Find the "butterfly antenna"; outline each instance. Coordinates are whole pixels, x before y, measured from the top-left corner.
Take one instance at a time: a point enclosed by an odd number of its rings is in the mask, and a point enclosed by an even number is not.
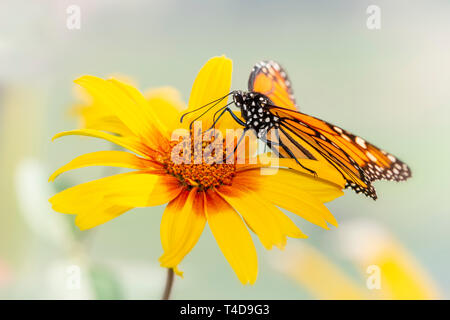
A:
[[[212,101],[200,107],[190,111],[183,114],[180,119],[180,123],[182,123],[185,116],[191,113],[195,112],[204,108],[214,103],[214,105],[210,108],[206,111],[208,111],[213,107],[219,103],[224,99],[233,93],[235,92],[233,91],[231,91],[231,92],[222,97]]]
[[[226,97],[223,97],[222,99],[214,104],[201,114],[195,118],[190,122],[190,129],[192,128],[192,124],[197,120],[203,116],[207,113],[212,109]],[[231,102],[225,106],[225,110],[227,110],[227,107],[235,102]]]

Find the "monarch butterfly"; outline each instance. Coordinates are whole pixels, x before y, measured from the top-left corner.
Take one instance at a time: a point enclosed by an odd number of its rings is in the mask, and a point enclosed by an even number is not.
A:
[[[227,111],[246,130],[254,130],[258,138],[263,141],[280,156],[293,158],[301,166],[299,159],[304,158],[327,161],[339,171],[347,182],[346,188],[351,188],[357,193],[362,193],[376,200],[377,194],[371,183],[376,180],[384,180],[402,181],[411,177],[410,168],[396,157],[377,147],[363,139],[337,126],[299,111],[293,93],[290,81],[285,70],[277,63],[273,61],[261,61],[254,66],[250,75],[248,85],[248,91],[232,91],[233,102],[224,107],[214,123]],[[242,119],[236,116],[230,109],[230,104],[235,104],[241,111]],[[304,167],[314,174],[316,172]],[[226,96],[215,101],[223,100]]]

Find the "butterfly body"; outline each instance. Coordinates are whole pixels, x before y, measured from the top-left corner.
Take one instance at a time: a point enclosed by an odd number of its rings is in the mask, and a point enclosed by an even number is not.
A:
[[[247,130],[253,129],[255,131],[258,138],[263,137],[270,129],[279,127],[279,118],[269,111],[265,106],[272,104],[272,102],[268,97],[260,93],[254,92],[234,91],[233,96],[234,103],[241,111],[241,115],[245,122]]]

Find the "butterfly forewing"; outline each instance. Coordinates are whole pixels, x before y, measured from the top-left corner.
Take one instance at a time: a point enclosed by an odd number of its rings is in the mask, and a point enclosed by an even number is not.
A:
[[[373,181],[383,179],[397,181],[401,181],[405,180],[411,176],[411,172],[408,166],[394,156],[390,154],[359,137],[337,126],[316,118],[299,112],[274,106],[270,106],[271,111],[282,119],[280,126],[280,130],[285,128],[295,135],[300,137],[328,160],[337,165],[348,181],[350,186],[356,190],[360,187],[364,193],[369,190],[364,190]]]
[[[268,132],[263,139],[268,145],[278,156],[286,158],[291,158],[293,153],[293,158],[298,159],[307,159],[316,160],[317,156],[313,155],[312,150],[308,150],[308,148],[304,147],[304,141],[298,137],[293,136],[281,129],[273,129]],[[291,151],[291,154],[287,153]],[[287,152],[286,148],[289,150]]]
[[[276,62],[271,60],[269,61],[262,61],[257,63],[253,68],[249,78],[248,87],[249,91],[261,93],[268,97],[275,105],[282,106],[293,110],[297,109],[296,103],[289,78],[285,70]]]

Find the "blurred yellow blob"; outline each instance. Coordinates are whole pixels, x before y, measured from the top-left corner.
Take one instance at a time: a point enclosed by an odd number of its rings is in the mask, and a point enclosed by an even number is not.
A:
[[[298,284],[310,293],[313,298],[320,299],[392,299],[396,300],[411,299],[427,300],[432,299],[439,299],[440,295],[436,286],[422,267],[411,255],[408,250],[383,228],[373,223],[357,221],[359,222],[342,223],[343,227],[338,232],[338,242],[342,247],[344,255],[348,257],[359,273],[360,277],[353,277],[337,264],[313,247],[303,242],[291,246],[284,252],[278,254],[280,259],[271,259],[273,266],[286,275],[296,280]]]

